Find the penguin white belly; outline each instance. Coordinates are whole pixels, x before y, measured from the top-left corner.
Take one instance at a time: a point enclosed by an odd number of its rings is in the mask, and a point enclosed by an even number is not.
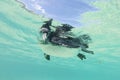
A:
[[[69,48],[61,46],[54,45],[48,44],[44,45],[46,44],[40,44],[40,48],[41,48],[43,52],[49,55],[59,57],[73,57],[73,56],[78,54],[78,52],[79,48]]]

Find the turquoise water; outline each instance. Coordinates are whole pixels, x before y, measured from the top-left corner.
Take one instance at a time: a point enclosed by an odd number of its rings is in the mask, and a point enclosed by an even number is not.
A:
[[[103,2],[101,1],[97,2],[93,2],[92,5],[93,5],[100,10],[93,12],[88,12],[83,14],[82,17],[81,22],[84,24],[83,27],[77,29],[76,31],[82,31],[91,35],[93,42],[90,46],[90,50],[92,50],[96,53],[93,55],[86,54],[87,58],[87,59],[82,61],[75,57],[68,58],[54,57],[51,58],[51,61],[46,61],[44,58],[42,50],[40,48],[39,43],[37,39],[39,27],[43,24],[42,22],[47,19],[45,18],[37,15],[32,12],[28,11],[27,11],[22,7],[23,5],[13,0],[9,1],[10,0],[0,0],[0,8],[1,6],[0,13],[0,80],[115,80],[119,80],[120,78],[119,73],[120,75],[120,34],[120,13],[119,8],[120,10],[120,5],[119,0],[112,0],[108,2]],[[54,22],[54,24],[59,24],[56,22]]]

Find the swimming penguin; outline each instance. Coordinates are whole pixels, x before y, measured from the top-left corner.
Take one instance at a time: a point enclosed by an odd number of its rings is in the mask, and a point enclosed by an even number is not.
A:
[[[50,25],[51,27],[52,21],[54,19],[50,19],[50,20],[45,22],[41,28],[41,32],[43,35],[42,37],[45,42],[46,40],[50,43],[42,44],[40,44],[41,48],[45,53],[44,54],[45,59],[50,60],[50,55],[56,56],[60,56],[64,57],[65,56],[70,56],[74,54],[72,53],[74,53],[80,49],[81,49],[81,51],[92,54],[94,54],[94,52],[92,51],[87,50],[88,47],[89,49],[89,46],[88,45],[91,39],[90,36],[89,36],[86,34],[81,35],[78,37],[74,37],[74,38],[66,34],[69,32],[70,32],[73,27],[71,25],[67,24],[62,24],[62,26],[57,26],[55,30],[56,31],[51,31]],[[77,56],[78,57],[82,60],[87,58],[86,57],[86,56],[80,53],[78,53]],[[62,51],[66,50],[68,55],[66,55],[66,53],[60,51],[64,50]],[[65,54],[62,54],[63,53]]]

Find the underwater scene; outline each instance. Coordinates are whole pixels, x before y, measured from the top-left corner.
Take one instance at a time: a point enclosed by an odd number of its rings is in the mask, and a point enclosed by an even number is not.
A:
[[[0,0],[0,8],[1,6],[0,13],[0,80],[119,80],[120,78],[120,0],[63,0],[59,0],[61,1],[55,0],[17,0]],[[71,42],[72,46],[67,47],[63,44],[64,42],[59,45],[53,45],[48,43],[46,44],[41,43],[42,36],[44,38],[46,37],[39,32],[45,21],[47,21],[51,18],[53,18],[52,24],[56,29],[58,25],[65,24],[69,24],[75,27],[71,31],[75,36],[75,38],[81,35],[85,34],[89,35],[92,40],[89,45],[88,51],[82,50],[80,44],[80,48],[76,48],[77,43]],[[82,52],[82,56],[77,54]],[[45,53],[48,53],[47,58]],[[51,30],[55,31],[53,27]],[[72,47],[75,45],[75,48]],[[71,37],[68,38],[71,39]]]

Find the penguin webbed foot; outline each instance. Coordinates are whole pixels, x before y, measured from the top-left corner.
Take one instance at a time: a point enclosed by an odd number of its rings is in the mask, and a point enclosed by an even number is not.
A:
[[[50,55],[49,55],[45,53],[44,52],[44,56],[46,60],[50,60]]]
[[[80,53],[79,52],[77,56],[82,60],[87,58],[86,57],[86,56]]]

